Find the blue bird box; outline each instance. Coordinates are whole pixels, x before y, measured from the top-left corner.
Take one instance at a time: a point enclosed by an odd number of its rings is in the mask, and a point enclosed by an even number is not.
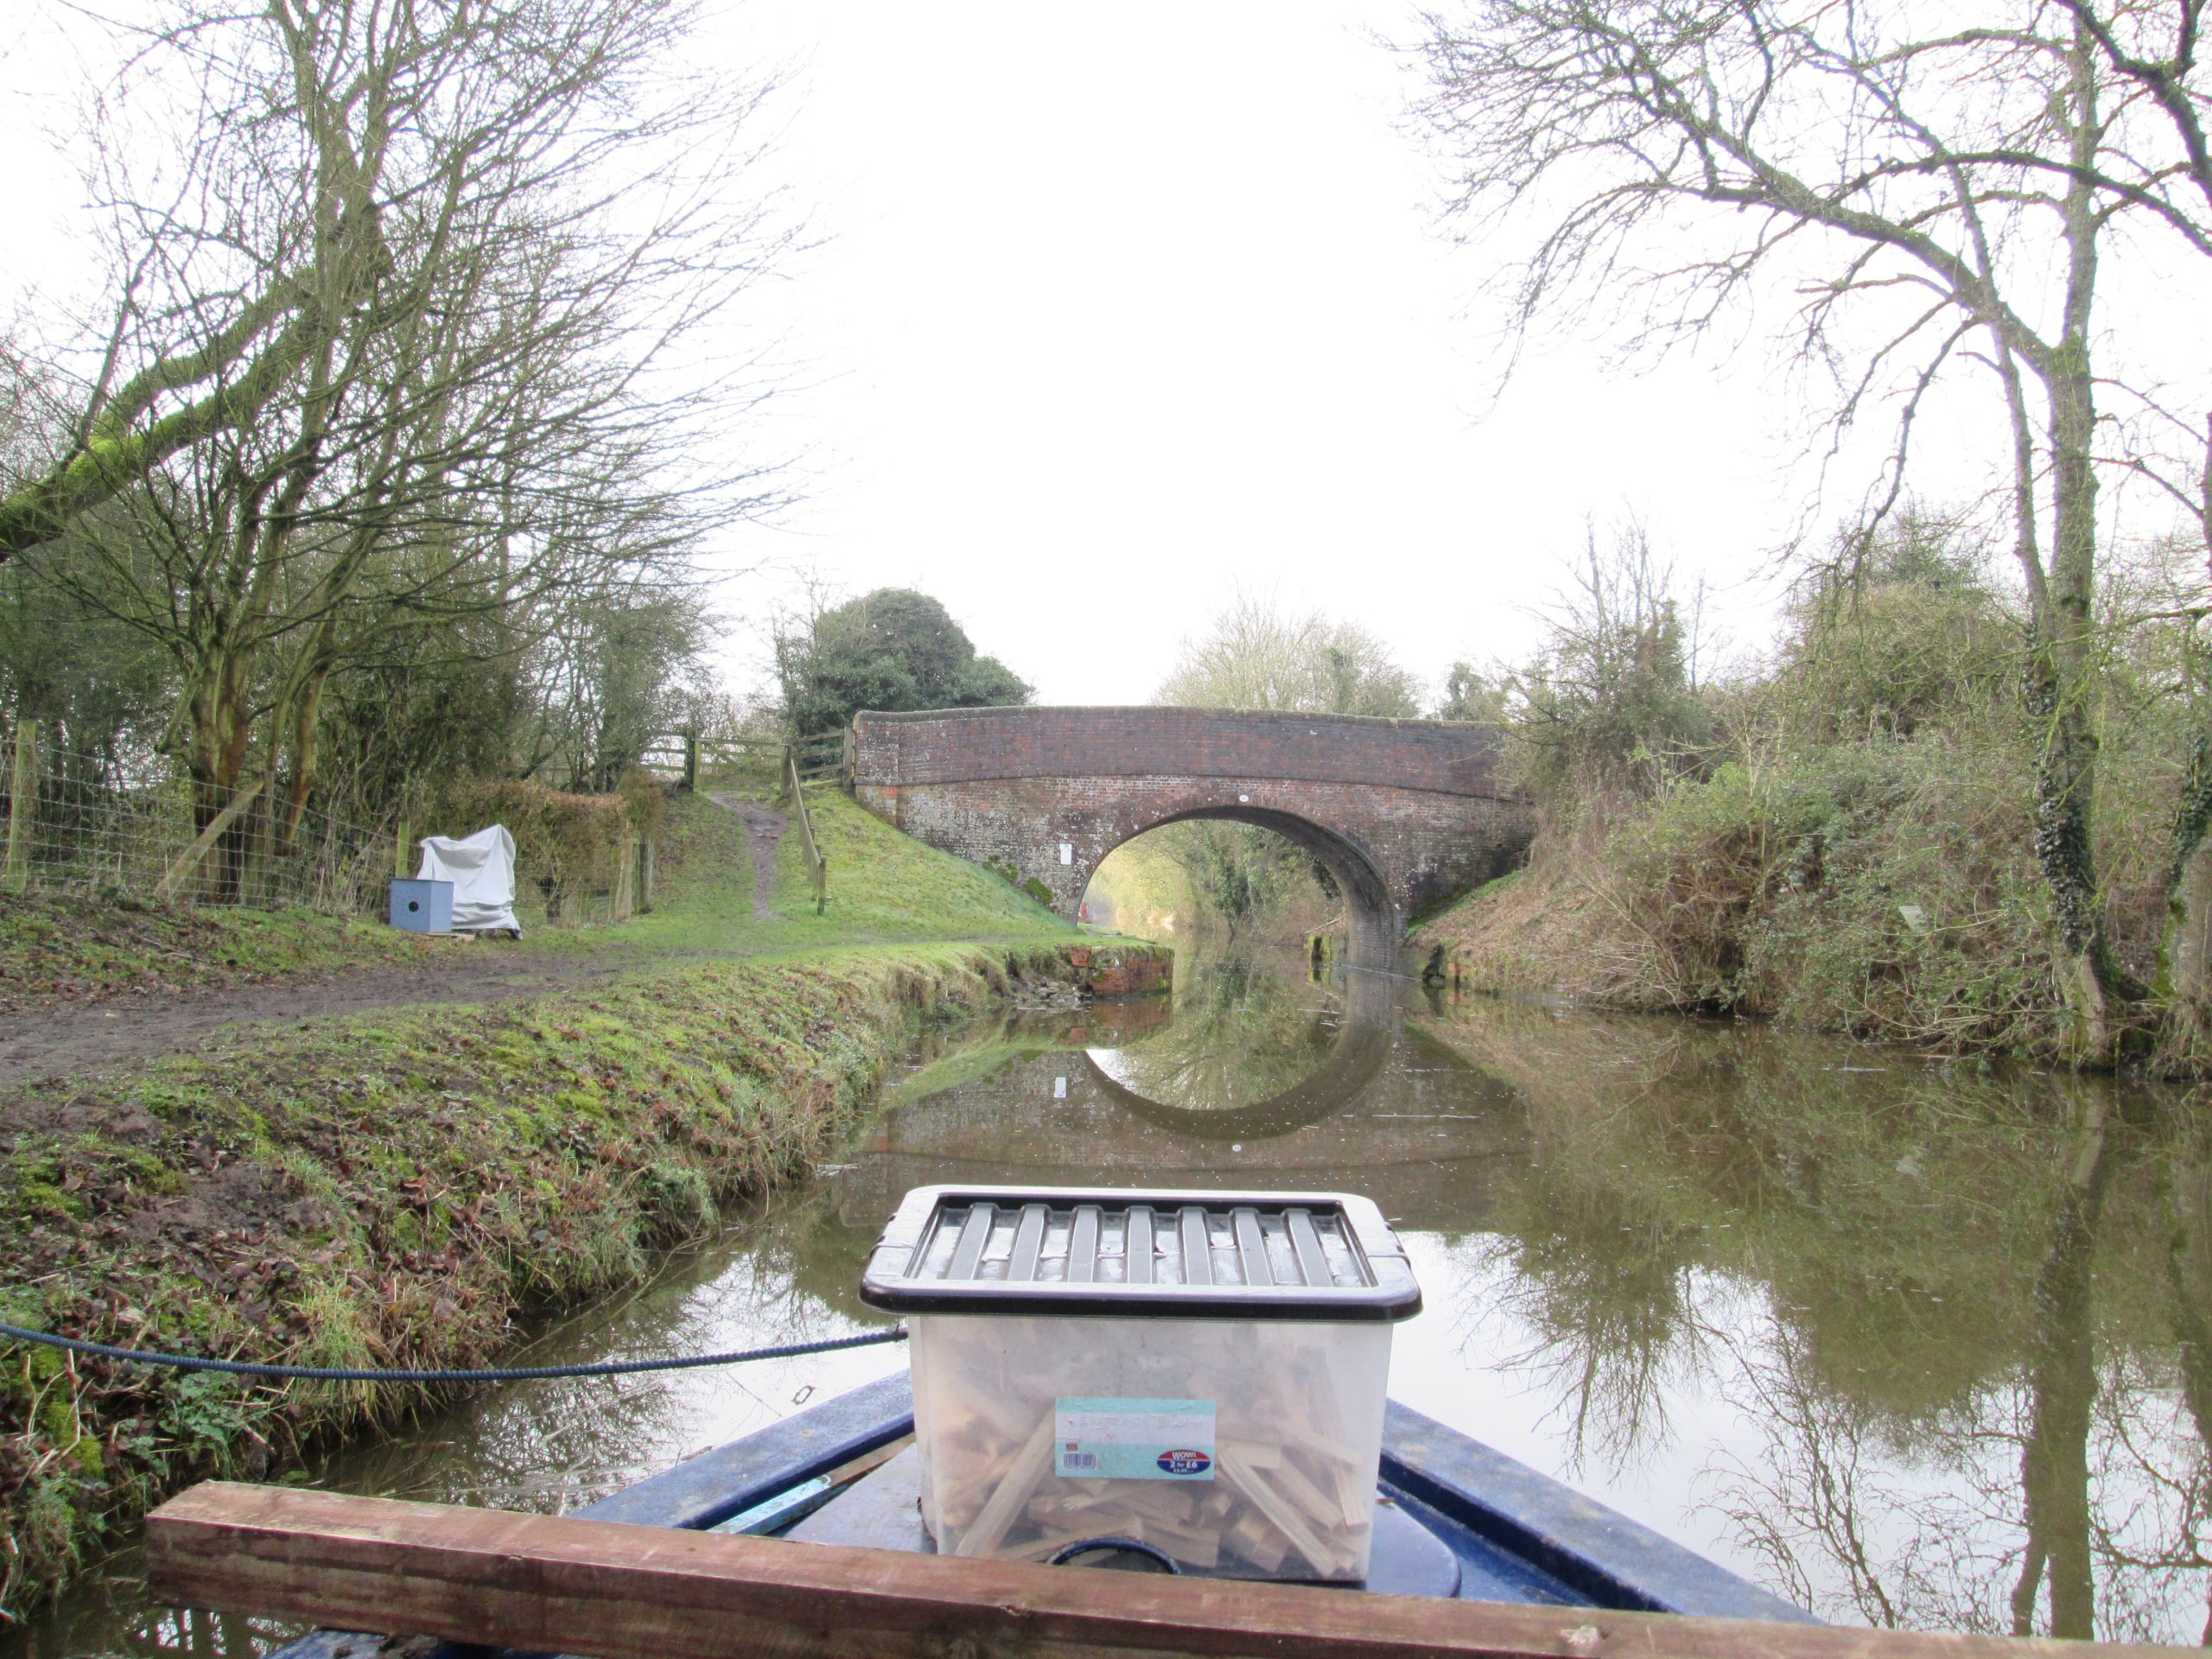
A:
[[[452,930],[454,885],[452,881],[429,880],[394,880],[390,886],[389,920],[392,925],[408,931],[427,933],[449,933]]]

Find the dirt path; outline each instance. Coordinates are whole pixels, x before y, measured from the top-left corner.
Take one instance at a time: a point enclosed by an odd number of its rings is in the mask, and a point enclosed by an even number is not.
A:
[[[453,945],[435,963],[340,973],[190,993],[158,992],[78,1003],[48,1003],[0,1018],[0,1090],[60,1076],[93,1072],[238,1040],[252,1027],[398,1007],[439,1004],[482,1005],[527,999],[637,969],[646,958],[626,955],[609,960],[514,957],[492,941]],[[776,850],[787,828],[785,814],[734,793],[716,792],[709,798],[742,819],[754,874],[753,914],[769,918]]]
[[[306,981],[241,985],[197,994],[156,993],[80,1004],[48,1005],[10,1015],[0,1026],[0,1089],[66,1074],[84,1073],[233,1040],[250,1027],[414,1004],[448,1003],[486,1004],[519,1000],[578,986],[636,965],[563,959],[517,959],[486,942],[452,946],[456,958],[432,966],[370,969]]]
[[[754,917],[766,919],[772,916],[770,899],[773,881],[775,853],[788,825],[785,815],[757,802],[728,792],[709,792],[709,799],[738,815],[745,823],[747,844],[754,872]]]

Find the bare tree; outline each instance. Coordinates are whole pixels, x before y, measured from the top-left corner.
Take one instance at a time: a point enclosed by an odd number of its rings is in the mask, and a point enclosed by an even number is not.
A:
[[[464,647],[520,656],[574,613],[573,595],[664,582],[707,530],[764,499],[761,474],[727,460],[728,425],[749,389],[696,365],[699,328],[725,311],[779,242],[738,188],[747,159],[737,128],[760,91],[684,79],[671,60],[690,17],[681,0],[501,0],[355,9],[272,0],[257,14],[178,0],[158,26],[137,30],[133,73],[159,93],[199,88],[194,108],[154,100],[175,126],[162,168],[141,164],[143,137],[116,125],[102,144],[119,299],[62,445],[0,504],[0,554],[32,549],[51,580],[162,641],[177,660],[183,691],[173,735],[210,813],[246,778],[286,776],[290,824],[313,791],[324,688],[345,664],[388,655],[391,634],[493,617]]]
[[[1706,764],[1713,740],[1713,719],[1699,696],[1700,659],[1711,648],[1704,626],[1705,586],[1695,584],[1686,603],[1676,596],[1673,564],[1656,551],[1646,527],[1631,518],[1616,527],[1610,548],[1600,550],[1593,525],[1586,526],[1585,555],[1563,592],[1543,615],[1547,637],[1535,658],[1505,681],[1520,702],[1520,716],[1510,731],[1511,751],[1520,779],[1541,798],[1555,802],[1577,791],[1597,795],[1620,789],[1647,794]]]
[[[1456,205],[1486,227],[1527,214],[1541,226],[1514,290],[1518,323],[1602,309],[1656,350],[1711,334],[1732,306],[1781,293],[1797,299],[1788,332],[1802,367],[1827,377],[1833,444],[1886,404],[1891,428],[1864,516],[1869,535],[1902,498],[1917,421],[1938,385],[1979,390],[2009,460],[2009,518],[2032,619],[2025,700],[2043,743],[2036,803],[2036,851],[2053,899],[2078,1053],[2108,1059],[2139,987],[2123,974],[2109,946],[2091,836],[2097,760],[2095,604],[2100,565],[2098,394],[2120,363],[2113,315],[2098,308],[2100,271],[2123,243],[2120,226],[2195,254],[2212,253],[2212,203],[2190,165],[2171,159],[2172,130],[2202,121],[2205,79],[2193,56],[2197,1],[1999,0],[1930,29],[1926,10],[1901,4],[1815,7],[1760,0],[1477,0],[1465,16],[1428,17],[1427,121],[1465,166]],[[2182,22],[2172,54],[2133,67],[2122,41],[2162,15]]]
[[[2206,0],[2171,0],[2171,3],[2121,4],[2101,10],[2087,0],[2063,0],[2067,10],[2089,35],[2112,69],[2143,88],[2167,119],[2182,151],[2178,169],[2212,204],[2212,142],[2208,142],[2208,124],[2212,124],[2212,93],[2208,93],[2198,60],[2206,23]]]

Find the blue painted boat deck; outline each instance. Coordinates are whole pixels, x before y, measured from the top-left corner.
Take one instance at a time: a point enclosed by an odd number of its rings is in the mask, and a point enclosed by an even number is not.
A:
[[[1392,1402],[1386,1415],[1381,1486],[1384,1497],[1434,1535],[1459,1560],[1460,1599],[1663,1612],[1809,1624],[1813,1616],[1654,1531],[1428,1417]],[[655,1526],[782,1534],[835,1495],[832,1472],[903,1440],[913,1428],[910,1380],[902,1374],[865,1385],[577,1510],[581,1517]],[[268,1659],[338,1659],[339,1650],[372,1651],[359,1637],[321,1630],[283,1647]],[[440,1659],[460,1659],[462,1649],[442,1648]]]

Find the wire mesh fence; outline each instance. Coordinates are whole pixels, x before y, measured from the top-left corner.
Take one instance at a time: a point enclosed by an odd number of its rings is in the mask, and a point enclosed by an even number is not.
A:
[[[336,915],[380,913],[393,865],[391,829],[347,823],[311,808],[296,812],[270,780],[254,780],[212,799],[158,758],[87,754],[42,746],[26,722],[8,741],[8,764],[0,767],[0,817],[6,836],[0,891],[88,893],[149,900],[272,907],[299,905]]]

